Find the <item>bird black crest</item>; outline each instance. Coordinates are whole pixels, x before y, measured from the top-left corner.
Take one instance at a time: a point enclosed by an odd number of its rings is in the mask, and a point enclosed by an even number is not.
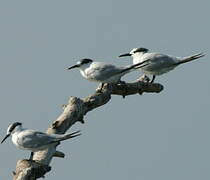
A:
[[[10,127],[9,130],[10,133],[14,130],[16,126],[22,125],[22,123],[18,122],[13,123]]]
[[[139,52],[145,52],[145,53],[149,51],[149,49],[141,47],[142,48],[137,48],[134,52],[134,53]]]
[[[90,59],[88,59],[84,58],[86,59],[81,59],[80,62],[82,64],[86,64],[94,61]]]

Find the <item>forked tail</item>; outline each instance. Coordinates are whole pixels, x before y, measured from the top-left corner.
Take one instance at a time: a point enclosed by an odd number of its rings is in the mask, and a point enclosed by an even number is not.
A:
[[[81,135],[80,131],[75,131],[75,132],[68,134],[64,135],[60,141],[61,141],[72,138],[76,137]]]
[[[205,56],[205,54],[203,53],[200,53],[190,56],[184,58],[175,64],[176,65],[182,64],[188,62],[192,61]]]

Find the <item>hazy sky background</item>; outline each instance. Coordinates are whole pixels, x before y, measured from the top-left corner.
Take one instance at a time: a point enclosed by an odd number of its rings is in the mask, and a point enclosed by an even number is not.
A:
[[[206,57],[194,62],[180,66],[172,72],[156,78],[156,82],[163,84],[165,89],[159,94],[147,94],[130,96],[123,99],[119,96],[113,96],[109,103],[85,115],[85,125],[77,124],[70,130],[82,129],[82,136],[70,141],[63,142],[58,149],[66,153],[66,159],[60,159],[54,158],[51,164],[53,170],[46,175],[46,180],[69,179],[105,180],[110,179],[131,180],[210,180],[210,127],[209,110],[210,74],[209,70],[210,62],[209,56],[210,50],[209,42],[210,32],[210,0],[148,0],[144,1],[138,0],[121,1],[107,0],[70,1],[64,0],[38,0],[34,1],[24,0],[1,0],[0,5],[0,78],[1,88],[0,99],[1,121],[0,137],[3,138],[10,123],[17,121],[23,122],[25,127],[45,131],[48,127],[62,112],[61,105],[66,103],[70,96],[84,97],[94,92],[97,83],[86,82],[77,70],[65,71],[66,67],[85,57],[116,64],[125,65],[132,63],[130,58],[118,59],[118,55],[128,52],[135,47],[145,47],[151,50],[178,56],[186,56],[200,52],[206,52]],[[9,180],[19,158],[28,158],[30,153],[15,148],[10,139],[0,146],[0,179]],[[124,80],[135,80],[139,75],[138,71],[125,77]]]

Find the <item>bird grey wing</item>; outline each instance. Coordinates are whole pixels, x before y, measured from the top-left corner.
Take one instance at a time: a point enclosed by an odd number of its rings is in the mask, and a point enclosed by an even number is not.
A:
[[[26,148],[34,148],[41,147],[41,146],[53,143],[54,138],[46,135],[45,133],[34,131],[29,131],[27,132],[18,139],[19,143],[25,147]]]
[[[122,68],[119,68],[111,64],[100,64],[96,66],[93,67],[95,68],[90,68],[92,69],[88,72],[88,76],[100,81],[106,80],[107,79],[111,77],[120,72],[121,72]]]
[[[144,61],[149,60],[149,63],[154,66],[154,65],[158,67],[154,67],[156,68],[160,67],[163,68],[165,67],[166,68],[170,66],[170,68],[173,64],[174,66],[177,60],[175,59],[177,58],[171,57],[167,55],[156,53],[150,53],[146,54],[143,58],[144,58]]]

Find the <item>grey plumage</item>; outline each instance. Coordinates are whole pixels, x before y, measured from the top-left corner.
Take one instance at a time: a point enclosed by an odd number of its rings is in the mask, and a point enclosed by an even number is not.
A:
[[[101,62],[94,62],[94,61],[89,59],[89,61],[86,59],[82,59],[75,65],[68,68],[68,70],[75,68],[79,68],[81,75],[86,79],[90,81],[93,81],[103,83],[117,83],[120,81],[121,77],[130,72],[139,68],[143,67],[147,65],[147,61],[138,63],[134,65],[130,65],[125,67],[118,67],[114,65]],[[85,60],[85,64],[84,62]]]
[[[56,134],[49,134],[42,132],[37,131],[29,129],[22,128],[22,123],[16,122],[15,122],[8,127],[6,136],[5,137],[1,142],[2,144],[11,134],[13,144],[17,147],[24,150],[28,150],[32,152],[34,152],[46,149],[51,145],[54,143],[62,141],[68,139],[73,138],[80,135],[80,131],[72,132],[74,133],[60,135]],[[32,157],[33,153],[31,153],[30,159],[32,159]]]
[[[129,53],[123,54],[118,57],[128,56],[132,56],[133,58],[133,64],[137,64],[136,63],[148,61],[148,65],[141,68],[140,68],[143,73],[147,75],[153,75],[153,78],[152,83],[154,80],[156,75],[161,75],[168,72],[172,70],[179,65],[188,62],[195,60],[204,56],[206,55],[202,53],[199,53],[191,56],[185,57],[179,57],[171,56],[163,54],[157,53],[152,53],[148,52],[148,49],[144,48],[135,48]]]

